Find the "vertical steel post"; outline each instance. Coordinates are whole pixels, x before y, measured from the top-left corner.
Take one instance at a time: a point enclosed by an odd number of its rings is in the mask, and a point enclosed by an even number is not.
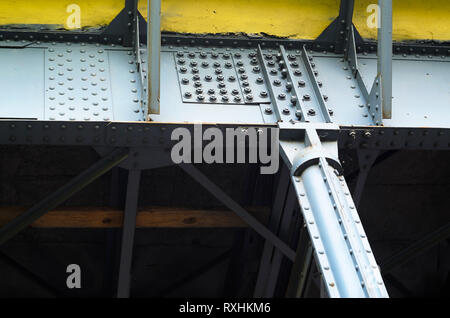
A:
[[[117,296],[119,298],[128,298],[130,293],[131,270],[136,222],[139,188],[141,172],[140,170],[130,170],[129,172],[125,208],[123,226],[121,251],[119,272]]]
[[[161,42],[160,23],[161,0],[148,0],[148,18],[147,43],[148,55],[147,62],[148,67],[147,76],[147,85],[149,114],[160,114],[160,46]]]
[[[381,20],[380,18],[381,24],[378,29],[378,75],[381,82],[381,87],[382,109],[383,118],[389,119],[392,118],[392,0],[379,0],[379,5]]]

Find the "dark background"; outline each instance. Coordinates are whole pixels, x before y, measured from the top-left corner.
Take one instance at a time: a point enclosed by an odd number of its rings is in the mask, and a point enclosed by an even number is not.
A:
[[[264,242],[250,229],[213,229],[136,229],[131,291],[131,297],[212,297],[252,295]],[[110,297],[115,294],[121,229],[44,229],[28,228],[0,247],[0,297],[62,297],[79,296]],[[399,151],[390,153],[371,170],[359,209],[359,213],[376,258],[379,263],[389,256],[450,221],[448,204],[450,200],[450,151]],[[41,199],[82,171],[99,158],[92,148],[36,147],[1,146],[0,151],[0,206],[29,206]],[[390,297],[450,296],[450,246],[447,240],[394,270],[384,278]],[[174,166],[145,171],[141,177],[139,206],[172,206],[204,209],[222,207],[220,203],[178,167]],[[257,165],[200,165],[204,173],[243,206],[271,207],[276,176],[260,175]],[[111,201],[111,171],[68,200],[64,205],[75,206],[108,206]],[[66,288],[66,266],[73,263],[81,265],[82,289],[70,290]],[[356,156],[351,152],[342,152],[341,157],[351,189],[353,185]],[[282,296],[286,281],[281,278],[276,296]],[[286,276],[290,266],[287,262],[282,269]]]

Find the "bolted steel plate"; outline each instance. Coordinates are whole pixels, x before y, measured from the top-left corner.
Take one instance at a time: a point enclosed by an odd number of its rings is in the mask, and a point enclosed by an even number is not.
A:
[[[227,104],[249,104],[270,103],[270,99],[267,93],[258,60],[238,52],[233,54],[229,52],[193,52],[179,51],[173,53],[174,55],[183,102],[190,103]]]

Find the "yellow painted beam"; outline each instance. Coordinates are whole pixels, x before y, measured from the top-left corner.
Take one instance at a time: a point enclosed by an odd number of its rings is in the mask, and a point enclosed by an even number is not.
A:
[[[124,8],[124,0],[0,0],[0,25],[17,24],[38,24],[53,25],[68,28],[67,21],[74,12],[72,11],[67,12],[70,5],[77,5],[80,9],[81,27],[96,27],[107,24]]]
[[[183,33],[216,34],[233,33],[262,34],[299,39],[315,39],[338,14],[339,0],[162,0],[162,30]],[[0,0],[0,25],[19,24],[38,24],[53,25],[57,27],[74,28],[73,20],[69,19],[75,11],[67,11],[70,5],[77,5],[80,10],[80,27],[98,27],[108,24],[120,11],[124,5],[125,0]],[[450,1],[446,0],[393,0],[394,9],[393,36],[394,40],[428,39],[446,41],[450,41]],[[361,35],[366,38],[376,38],[376,29],[368,27],[367,20],[372,12],[367,12],[368,5],[377,3],[377,0],[356,0],[354,22]],[[146,0],[139,0],[139,7],[142,14],[147,15]]]
[[[415,0],[393,0],[393,39],[398,41],[403,40],[413,40],[418,39],[444,41],[450,41],[450,0],[429,0],[425,1]],[[363,38],[376,39],[377,29],[368,27],[367,20],[370,15],[367,11],[367,7],[371,4],[379,2],[375,0],[355,0],[354,23]]]
[[[315,39],[337,15],[339,6],[339,0],[228,0],[163,0],[162,5],[162,30],[186,33],[232,33],[265,34],[276,36],[303,39]],[[141,0],[140,8],[142,13],[146,12],[145,0]]]

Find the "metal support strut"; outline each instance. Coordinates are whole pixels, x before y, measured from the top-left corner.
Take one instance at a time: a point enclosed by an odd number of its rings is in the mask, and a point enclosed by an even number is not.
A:
[[[131,273],[132,259],[136,222],[136,218],[138,201],[139,187],[141,172],[140,170],[130,170],[129,172],[126,198],[122,236],[122,241],[120,261],[117,297],[120,298],[128,298],[130,293],[130,285]]]
[[[352,24],[349,26],[346,37],[344,57],[348,62],[353,74],[356,79],[362,94],[367,104],[368,111],[375,125],[379,126],[383,124],[383,119],[392,119],[392,0],[379,0],[377,16],[378,31],[378,48],[377,73],[372,86],[369,91],[365,85],[359,69],[356,47],[357,39],[357,31]]]
[[[381,125],[384,119],[392,119],[392,0],[379,0],[380,25],[378,27],[378,53],[377,74],[370,92],[368,103],[369,112],[371,113],[374,118],[376,125]]]
[[[284,159],[291,170],[291,177],[314,250],[314,255],[323,279],[326,293],[329,297],[387,297],[388,295],[354,204],[342,173],[342,168],[337,158],[337,143],[333,136],[333,129],[339,128],[329,124],[329,130],[318,133],[315,128],[304,124],[296,124],[300,129],[281,126],[280,137],[281,152]]]
[[[378,76],[381,82],[381,88],[382,108],[383,118],[391,119],[392,115],[392,0],[380,0],[379,2],[381,18],[381,25],[378,31]]]
[[[147,37],[148,55],[147,62],[148,68],[147,75],[148,89],[147,87],[148,97],[149,114],[160,114],[160,51],[161,39],[160,24],[161,4],[161,0],[148,0],[148,24]]]
[[[255,231],[273,244],[277,248],[289,259],[293,261],[295,258],[295,252],[285,243],[255,218],[211,181],[192,164],[180,164],[179,166],[188,174],[204,187],[205,189],[213,195],[231,210],[237,214],[245,222],[251,226]]]

